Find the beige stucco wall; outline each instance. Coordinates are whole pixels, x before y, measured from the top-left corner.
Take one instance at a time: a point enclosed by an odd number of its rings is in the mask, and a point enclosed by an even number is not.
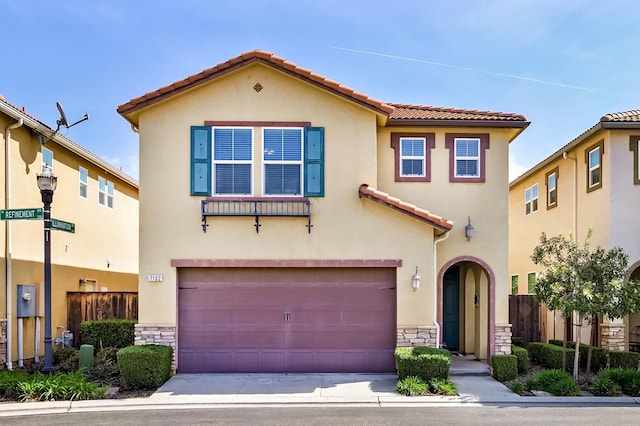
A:
[[[75,223],[75,233],[51,230],[52,291],[52,336],[60,336],[55,327],[67,325],[66,291],[137,291],[138,251],[137,233],[138,227],[138,188],[52,141],[48,141],[45,146],[53,152],[53,172],[58,179],[51,209],[52,218]],[[38,287],[37,303],[40,307],[38,315],[43,315],[43,275],[44,241],[42,220],[0,221],[0,267],[0,318],[7,318],[6,227],[11,226],[12,265],[12,360],[17,360],[17,345],[16,284],[32,284]],[[36,174],[41,172],[41,146],[31,130],[24,126],[11,131],[11,208],[42,208],[43,204],[36,180]],[[98,175],[114,182],[114,208],[110,209],[98,204]],[[6,126],[16,121],[0,113],[1,171],[3,183],[0,187],[2,209],[6,208],[4,140]],[[24,359],[33,358],[35,319],[24,319]],[[87,200],[79,196],[79,166],[87,168],[89,175]],[[80,278],[95,280],[85,287],[79,287]],[[45,349],[40,344],[41,355]],[[40,338],[44,337],[43,327]]]

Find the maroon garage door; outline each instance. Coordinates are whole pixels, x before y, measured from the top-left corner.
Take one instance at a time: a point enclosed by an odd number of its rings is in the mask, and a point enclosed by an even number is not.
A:
[[[179,270],[178,319],[178,370],[183,373],[246,372],[395,372],[393,352],[396,342],[396,307],[395,270],[383,268],[324,268],[320,269],[236,268],[188,268]]]

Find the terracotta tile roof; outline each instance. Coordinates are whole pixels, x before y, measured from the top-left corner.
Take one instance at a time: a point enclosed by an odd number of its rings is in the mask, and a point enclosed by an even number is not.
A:
[[[453,222],[445,219],[428,211],[394,197],[384,192],[378,190],[366,184],[362,184],[359,188],[359,196],[363,197],[406,214],[419,220],[427,223],[443,233],[447,232],[453,228]]]
[[[394,111],[394,107],[372,98],[366,95],[290,62],[271,53],[260,50],[253,50],[195,74],[154,91],[133,99],[117,107],[117,113],[125,115],[177,94],[218,77],[238,68],[253,62],[260,62],[297,77],[376,111],[383,114],[388,115]]]
[[[636,122],[640,121],[640,110],[630,110],[630,111],[611,113],[605,115],[599,120],[602,122]]]
[[[493,121],[526,122],[526,116],[512,113],[471,110],[415,105],[399,104],[388,103],[396,109],[390,115],[389,119],[418,120],[468,120]]]

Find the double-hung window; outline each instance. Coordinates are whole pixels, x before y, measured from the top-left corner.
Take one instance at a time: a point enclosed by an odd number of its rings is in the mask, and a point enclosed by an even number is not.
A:
[[[546,176],[547,198],[547,209],[550,209],[556,207],[558,202],[558,191],[557,187],[558,175],[558,166],[552,170],[546,173],[545,178]]]
[[[53,172],[53,151],[50,150],[44,147],[41,148],[42,166],[41,168],[44,172],[45,168]]]
[[[536,183],[530,187],[525,189],[525,214],[528,215],[538,210],[538,184]]]
[[[631,135],[629,139],[629,149],[633,155],[633,174],[634,178],[633,181],[634,185],[640,185],[640,136]]]
[[[585,152],[585,160],[587,164],[587,193],[602,187],[602,156],[604,149],[604,141],[601,141],[588,148]]]
[[[252,192],[252,174],[253,130],[248,128],[213,128],[213,148],[214,190],[215,195],[250,195]]]
[[[99,204],[105,206],[109,208],[114,208],[114,183],[105,179],[105,178],[99,176],[98,179],[99,194],[98,199]]]
[[[87,199],[88,197],[88,172],[87,168],[79,167],[79,193],[80,197]]]
[[[426,175],[426,138],[400,138],[400,177],[421,177]]]
[[[449,178],[450,182],[473,182],[480,183],[485,182],[485,153],[489,148],[489,134],[445,134],[445,146],[449,151]]]
[[[303,164],[303,128],[263,128],[263,195],[273,195],[298,196],[302,194]]]

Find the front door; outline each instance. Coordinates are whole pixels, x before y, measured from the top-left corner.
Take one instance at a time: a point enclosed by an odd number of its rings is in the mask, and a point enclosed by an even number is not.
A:
[[[460,311],[459,302],[459,293],[460,289],[459,280],[460,273],[459,266],[452,266],[445,272],[443,280],[443,337],[444,347],[451,351],[459,351],[459,315]]]

